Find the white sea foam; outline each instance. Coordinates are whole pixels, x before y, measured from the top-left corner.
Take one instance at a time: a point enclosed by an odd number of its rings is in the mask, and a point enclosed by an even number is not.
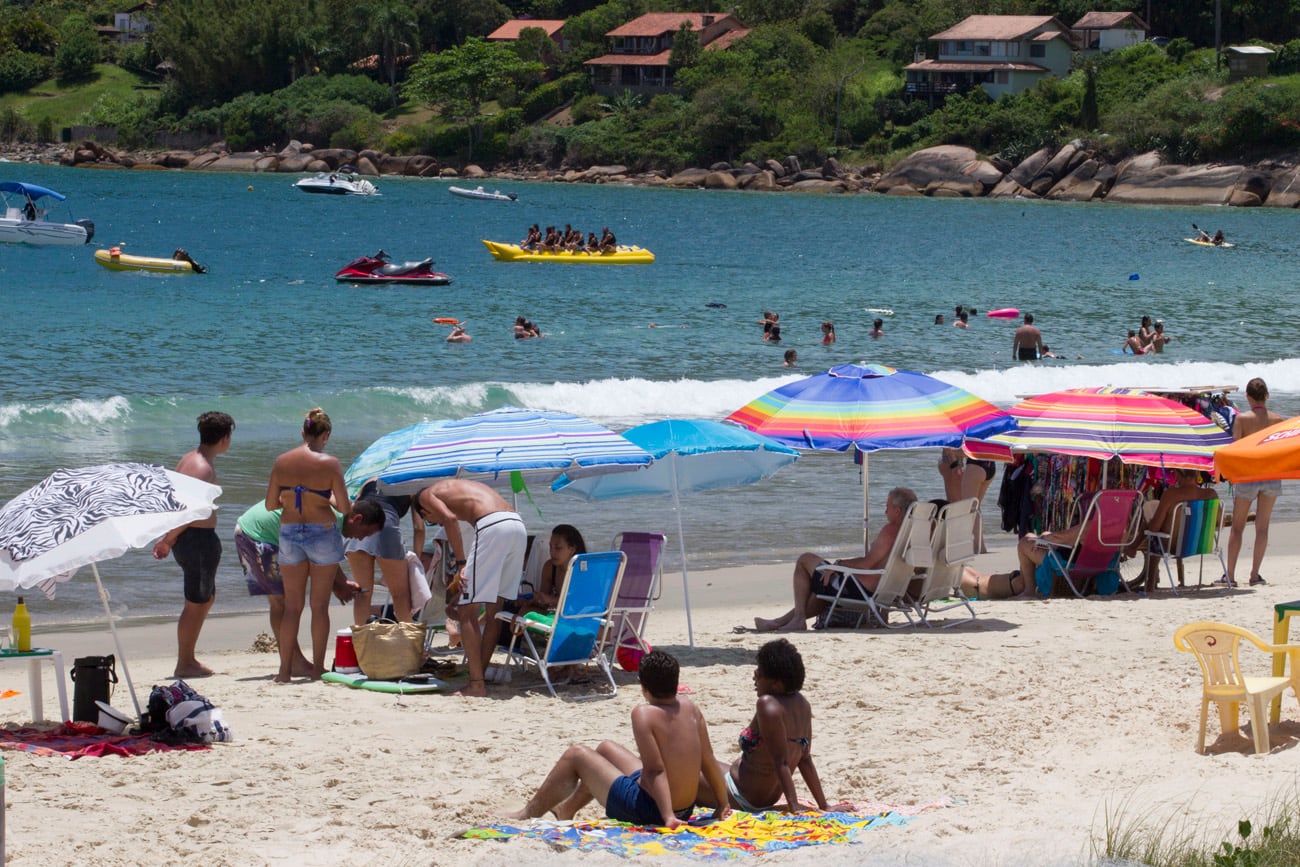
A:
[[[0,427],[8,427],[13,424],[31,421],[42,416],[59,416],[63,422],[71,424],[99,424],[124,418],[131,413],[130,402],[124,396],[116,395],[102,400],[91,400],[79,399],[41,403],[20,402],[0,405]]]

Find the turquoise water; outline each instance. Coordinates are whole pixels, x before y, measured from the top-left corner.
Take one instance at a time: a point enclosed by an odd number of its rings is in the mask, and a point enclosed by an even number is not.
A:
[[[1300,411],[1300,366],[1289,313],[1296,297],[1296,216],[1292,211],[1053,204],[1038,202],[745,194],[554,184],[500,184],[520,197],[514,204],[451,197],[439,180],[381,179],[379,199],[308,196],[292,188],[293,176],[75,170],[0,163],[0,178],[45,184],[68,195],[73,215],[96,221],[96,239],[87,249],[0,246],[0,278],[7,313],[0,337],[0,502],[60,467],[130,459],[171,465],[195,442],[194,418],[208,408],[229,411],[239,422],[232,449],[220,462],[223,535],[262,492],[273,456],[297,443],[302,413],[321,404],[335,421],[331,451],[347,463],[376,437],[410,423],[510,405],[569,410],[619,428],[674,415],[719,418],[777,384],[840,363],[865,360],[930,372],[1004,405],[1025,394],[1081,385],[1237,385],[1263,375],[1284,415]],[[861,495],[856,469],[845,456],[813,454],[759,486],[690,497],[683,504],[692,567],[785,559],[807,548],[849,552],[860,537]],[[647,268],[495,263],[478,240],[518,241],[532,222],[613,229],[621,241],[652,248],[658,261]],[[534,531],[565,520],[577,524],[596,548],[624,528],[676,529],[668,501],[635,499],[594,506],[539,490],[520,508]],[[123,616],[169,613],[180,608],[179,570],[136,551],[102,568]],[[431,257],[455,280],[449,287],[351,287],[331,278],[346,261],[381,248],[398,260]],[[1031,310],[1060,360],[1035,366],[1009,362],[1013,323],[977,317],[968,331],[931,323],[960,303],[984,310],[1009,307]],[[870,460],[872,510],[893,483],[911,484],[925,497],[941,492],[933,452],[876,453]],[[137,255],[165,256],[180,245],[211,269],[202,277],[110,272],[93,264],[92,249],[117,244]],[[1163,319],[1175,340],[1161,359],[1113,355],[1144,312]],[[50,621],[94,618],[94,593],[80,576],[33,612]],[[217,610],[253,609],[229,544],[219,580]],[[1193,224],[1224,230],[1236,249],[1204,249],[1185,243]],[[449,346],[435,315],[466,319],[473,343]],[[764,345],[756,321],[764,308],[781,313],[783,343]],[[546,339],[515,342],[510,327],[520,313],[538,322]],[[839,343],[820,346],[819,322],[835,320]],[[781,367],[782,352],[793,347],[800,357],[794,372]],[[875,316],[885,319],[885,338],[866,337]],[[1278,509],[1295,518],[1300,506],[1285,496]]]

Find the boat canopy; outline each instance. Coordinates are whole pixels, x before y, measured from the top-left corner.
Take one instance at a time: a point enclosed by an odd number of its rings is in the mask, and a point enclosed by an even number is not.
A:
[[[58,201],[64,201],[67,197],[61,193],[36,185],[11,181],[2,181],[0,185],[0,192],[21,193],[34,200],[48,195]]]

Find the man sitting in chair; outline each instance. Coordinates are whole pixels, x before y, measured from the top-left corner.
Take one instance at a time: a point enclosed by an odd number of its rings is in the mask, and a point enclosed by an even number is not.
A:
[[[1135,557],[1142,546],[1142,541],[1150,539],[1146,561],[1146,574],[1145,591],[1152,592],[1158,584],[1158,567],[1164,541],[1159,538],[1146,536],[1149,532],[1170,533],[1175,505],[1179,503],[1214,499],[1218,496],[1214,490],[1200,486],[1200,471],[1179,468],[1174,470],[1175,484],[1164,489],[1150,518],[1146,518],[1144,509],[1144,521],[1134,543],[1122,553],[1127,558]],[[1176,548],[1178,541],[1174,539],[1172,547]],[[1180,585],[1182,577],[1180,564]]]
[[[793,575],[794,607],[780,617],[773,619],[755,618],[755,626],[760,631],[806,631],[808,618],[817,616],[829,606],[816,596],[821,595],[834,595],[837,590],[827,584],[818,568],[829,561],[814,552],[806,552],[798,558]],[[834,561],[833,565],[854,569],[880,569],[886,564],[905,515],[918,497],[910,488],[898,487],[888,493],[885,509],[886,522],[863,556]],[[868,592],[873,591],[879,582],[879,575],[860,576],[858,583]],[[856,587],[851,586],[845,590],[847,599],[855,591]]]

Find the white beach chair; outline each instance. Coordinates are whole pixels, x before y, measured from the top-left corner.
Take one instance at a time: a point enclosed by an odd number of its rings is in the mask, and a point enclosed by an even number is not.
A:
[[[962,607],[968,610],[970,617],[944,620],[943,627],[975,621],[975,611],[961,590],[961,580],[964,564],[976,556],[977,528],[980,517],[978,499],[970,498],[949,504],[939,511],[931,540],[932,562],[918,601],[925,625],[934,626],[930,619],[932,614]]]
[[[817,569],[823,573],[838,573],[839,579],[831,578],[826,582],[836,589],[834,594],[818,594],[817,598],[830,603],[826,616],[828,623],[837,608],[856,611],[859,615],[855,626],[860,626],[867,615],[889,628],[889,611],[900,611],[907,619],[907,624],[897,624],[897,628],[925,621],[917,599],[909,591],[910,584],[923,578],[916,570],[929,568],[932,560],[931,539],[931,526],[936,506],[927,502],[915,502],[905,514],[885,565],[879,569],[858,569],[827,563]],[[880,576],[874,591],[868,591],[860,581],[864,576]]]

